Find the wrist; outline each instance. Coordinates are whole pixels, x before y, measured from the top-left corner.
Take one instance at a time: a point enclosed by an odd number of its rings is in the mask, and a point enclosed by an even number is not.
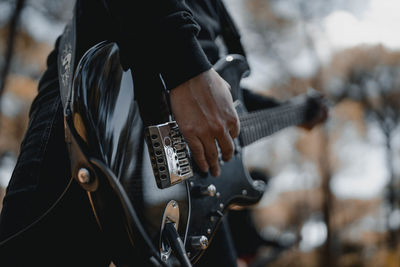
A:
[[[193,35],[188,38],[177,41],[176,39],[168,44],[163,60],[161,68],[161,74],[166,85],[167,89],[172,89],[200,74],[212,68],[212,65],[208,60],[197,39]]]

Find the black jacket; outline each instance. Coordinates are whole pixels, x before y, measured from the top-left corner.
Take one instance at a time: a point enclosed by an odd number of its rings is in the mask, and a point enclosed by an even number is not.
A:
[[[89,48],[98,42],[106,39],[118,42],[121,52],[121,58],[124,68],[131,68],[137,70],[144,70],[157,73],[161,73],[168,88],[172,88],[204,71],[210,69],[211,65],[197,38],[200,31],[200,26],[194,19],[192,11],[183,0],[136,1],[120,0],[77,0],[76,12],[77,22],[77,59]],[[199,8],[212,7],[202,2],[215,2],[213,1],[199,1]],[[203,20],[198,15],[195,19]],[[190,1],[195,6],[195,1]]]

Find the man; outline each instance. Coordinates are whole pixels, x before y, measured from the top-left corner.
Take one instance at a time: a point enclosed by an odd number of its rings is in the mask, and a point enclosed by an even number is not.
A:
[[[211,67],[219,56],[218,47],[212,44],[219,33],[218,1],[188,1],[189,6],[182,0],[142,1],[106,0],[77,0],[75,12],[77,31],[76,61],[80,58],[88,48],[103,40],[111,40],[117,42],[120,48],[122,63],[125,69],[131,68],[144,73],[161,74],[167,87],[171,91],[170,98],[173,113],[190,148],[196,163],[201,170],[215,176],[219,175],[218,155],[215,139],[220,147],[223,160],[229,160],[233,153],[233,140],[239,133],[238,117],[234,108],[228,85]],[[60,98],[57,65],[59,40],[47,60],[48,68],[40,80],[38,94],[33,103],[30,112],[30,122],[24,139],[21,145],[21,151],[3,202],[3,208],[0,219],[0,259],[5,266],[108,266],[111,259],[103,240],[84,191],[73,181],[71,192],[59,199],[71,176],[68,154],[65,146],[62,107]],[[57,202],[58,206],[52,210],[52,205]]]

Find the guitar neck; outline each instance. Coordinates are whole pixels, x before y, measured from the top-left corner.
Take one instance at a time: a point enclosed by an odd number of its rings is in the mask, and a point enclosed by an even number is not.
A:
[[[287,127],[300,124],[305,122],[307,106],[305,102],[300,103],[292,103],[286,104],[276,107],[260,110],[239,115],[240,125],[241,129],[239,139],[242,147],[246,146],[264,137],[269,136],[278,131]]]

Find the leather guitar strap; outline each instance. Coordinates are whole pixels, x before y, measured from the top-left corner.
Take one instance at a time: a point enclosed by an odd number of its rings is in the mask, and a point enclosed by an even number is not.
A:
[[[60,39],[57,62],[58,66],[58,72],[60,92],[64,113],[65,112],[66,105],[72,90],[73,76],[75,67],[76,53],[76,5],[74,8],[74,15],[66,26],[62,35]]]

